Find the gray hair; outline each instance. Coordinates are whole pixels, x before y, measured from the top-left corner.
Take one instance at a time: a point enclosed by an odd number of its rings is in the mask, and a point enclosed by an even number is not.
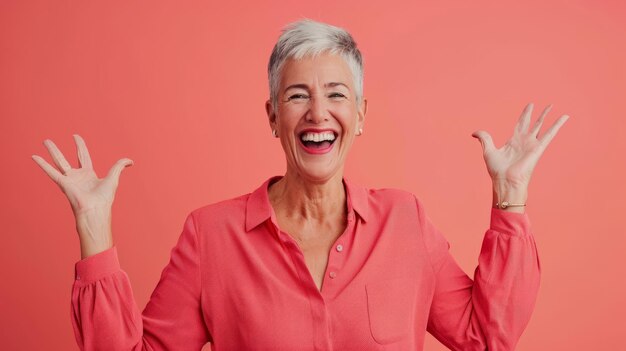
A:
[[[284,29],[272,51],[268,67],[268,75],[271,103],[273,108],[277,109],[279,83],[282,68],[286,60],[292,58],[297,60],[307,56],[316,56],[322,53],[328,52],[332,54],[338,54],[345,60],[353,75],[357,105],[361,101],[363,94],[363,63],[361,54],[356,43],[348,32],[341,28],[308,19],[304,19],[288,24]]]

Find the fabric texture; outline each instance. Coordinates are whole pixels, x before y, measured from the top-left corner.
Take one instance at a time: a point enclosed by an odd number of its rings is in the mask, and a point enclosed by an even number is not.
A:
[[[461,269],[449,252],[450,244],[430,221],[419,199],[409,192],[392,189],[365,189],[343,179],[347,195],[347,226],[330,251],[321,292],[316,286],[296,240],[280,230],[268,197],[268,186],[281,177],[271,177],[252,193],[197,209],[188,214],[178,242],[143,313],[136,306],[128,277],[120,267],[115,247],[75,263],[76,277],[72,290],[72,319],[77,342],[82,350],[200,350],[209,340],[215,350],[422,350],[426,330],[452,350],[513,350],[531,317],[540,283],[540,263],[528,216],[493,208],[489,227],[485,234],[473,280]]]

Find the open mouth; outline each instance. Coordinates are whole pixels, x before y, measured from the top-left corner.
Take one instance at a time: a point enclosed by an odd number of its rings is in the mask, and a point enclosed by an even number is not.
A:
[[[300,139],[305,148],[315,150],[324,150],[330,148],[336,139],[336,134],[332,131],[314,132],[306,131],[300,134]]]

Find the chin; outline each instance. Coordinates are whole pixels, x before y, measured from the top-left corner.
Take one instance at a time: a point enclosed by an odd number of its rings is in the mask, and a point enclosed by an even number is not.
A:
[[[312,183],[325,183],[332,179],[336,177],[343,178],[343,167],[333,167],[329,165],[308,165],[308,167],[299,167],[297,172],[300,176],[302,178]]]

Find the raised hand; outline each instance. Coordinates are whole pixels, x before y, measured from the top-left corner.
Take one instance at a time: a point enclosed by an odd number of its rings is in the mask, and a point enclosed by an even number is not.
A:
[[[110,248],[113,244],[111,230],[111,210],[116,190],[119,183],[119,176],[124,168],[133,164],[132,160],[125,158],[119,160],[113,165],[105,178],[99,179],[93,169],[92,163],[85,141],[78,135],[74,135],[80,168],[72,168],[64,156],[54,143],[50,139],[45,140],[44,144],[48,150],[57,168],[53,167],[41,157],[33,154],[33,159],[61,189],[68,198],[76,220],[76,226],[81,244],[81,256],[85,258]]]
[[[494,184],[494,204],[499,201],[520,202],[526,203],[527,190],[533,171],[541,156],[562,125],[570,118],[566,115],[561,115],[542,136],[538,137],[539,132],[546,116],[553,105],[548,105],[529,131],[531,117],[534,104],[529,103],[522,113],[514,129],[513,135],[501,148],[496,148],[489,133],[483,130],[478,130],[471,135],[478,138],[482,145],[484,158],[488,172]]]

